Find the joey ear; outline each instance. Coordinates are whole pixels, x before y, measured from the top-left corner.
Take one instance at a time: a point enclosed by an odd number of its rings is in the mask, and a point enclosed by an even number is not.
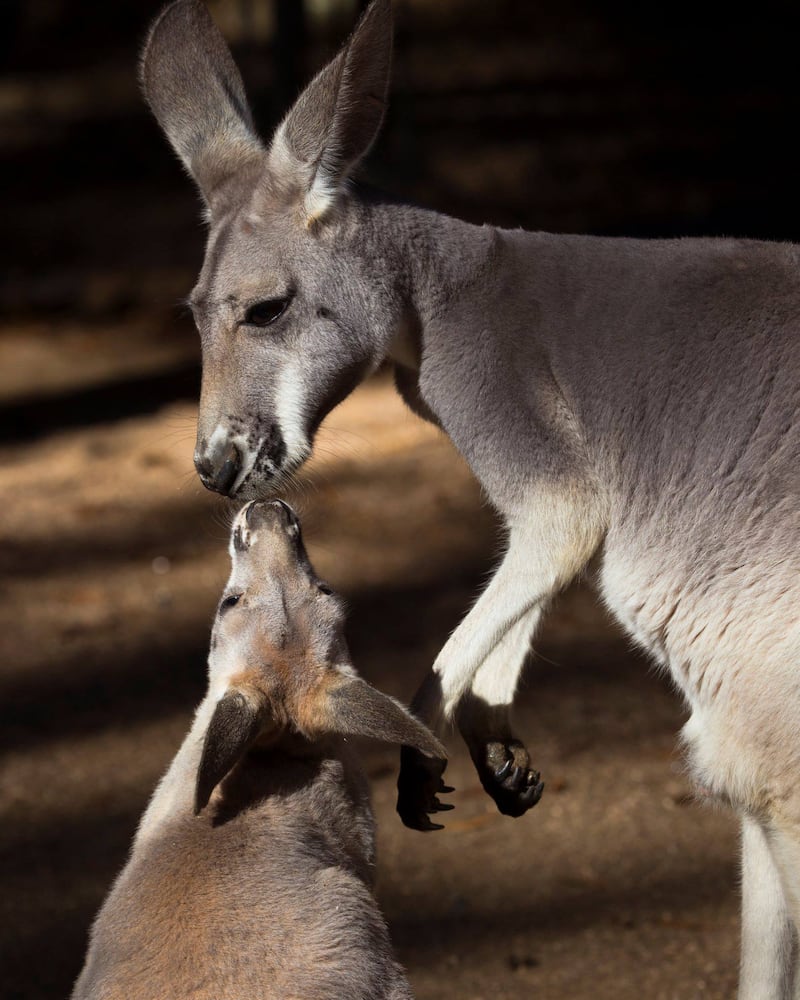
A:
[[[312,81],[302,93],[277,130],[270,149],[270,166],[293,187],[300,181],[308,224],[323,217],[334,204],[338,191],[358,162],[365,156],[376,137],[385,113],[391,63],[392,33],[391,0],[373,0],[362,17],[351,37],[339,53]]]
[[[446,759],[448,754],[441,743],[425,725],[413,716],[409,710],[393,698],[378,691],[361,679],[355,678],[329,689],[326,696],[325,725],[328,730],[339,734],[365,736],[396,744],[411,746],[427,756]]]
[[[194,807],[195,815],[199,814],[207,804],[214,789],[238,762],[259,734],[261,729],[262,711],[259,706],[248,700],[241,691],[230,690],[217,703],[206,733],[196,779]]]
[[[163,9],[152,25],[141,58],[139,75],[145,98],[175,151],[198,186],[205,202],[211,210],[226,181],[245,166],[263,157],[265,150],[256,134],[241,78],[225,41],[204,4],[198,0],[176,0]]]

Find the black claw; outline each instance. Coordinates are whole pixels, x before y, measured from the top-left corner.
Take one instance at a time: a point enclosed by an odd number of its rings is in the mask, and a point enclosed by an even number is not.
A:
[[[514,766],[509,775],[501,782],[501,786],[508,791],[514,791],[519,787],[520,781],[524,774],[525,773],[522,768],[518,766]]]
[[[538,783],[530,785],[527,789],[520,794],[519,799],[520,804],[527,809],[533,807],[541,798],[544,788],[544,783],[540,781]]]
[[[513,764],[513,760],[510,756],[495,772],[495,779],[501,782],[508,775],[512,768]]]
[[[433,823],[425,812],[418,814],[401,814],[402,823],[409,828],[422,832],[444,829],[442,825]]]
[[[455,786],[449,786],[442,784],[439,790],[442,793],[450,793],[455,791]]]
[[[403,747],[401,751],[401,768],[398,780],[398,793],[397,810],[403,823],[410,828],[421,831],[441,830],[444,826],[432,822],[428,814],[452,810],[453,806],[439,801],[436,795],[454,790],[445,785],[441,776],[446,766],[446,761],[426,757],[412,748]]]

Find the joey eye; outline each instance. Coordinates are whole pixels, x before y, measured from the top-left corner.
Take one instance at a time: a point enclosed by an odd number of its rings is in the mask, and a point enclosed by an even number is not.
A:
[[[226,610],[236,605],[239,601],[242,595],[240,594],[231,594],[223,599],[220,605],[220,610]]]
[[[244,324],[257,327],[265,327],[270,325],[282,315],[291,301],[291,296],[266,300],[253,304],[245,313]]]
[[[333,592],[331,587],[324,583],[317,584],[319,592],[325,595],[331,595]]]

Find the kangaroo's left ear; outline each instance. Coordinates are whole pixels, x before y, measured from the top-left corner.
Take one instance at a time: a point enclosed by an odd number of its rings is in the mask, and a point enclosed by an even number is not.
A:
[[[206,806],[214,789],[241,759],[261,732],[264,714],[263,707],[240,691],[231,689],[217,703],[206,734],[196,779],[194,809],[195,815],[199,814]]]
[[[346,735],[366,736],[391,743],[414,747],[426,756],[447,759],[447,752],[439,741],[425,725],[413,716],[409,710],[393,698],[378,691],[359,677],[345,680],[327,688],[322,697],[324,703],[318,707],[318,727],[324,731]]]
[[[342,184],[374,142],[385,112],[391,63],[392,31],[391,0],[373,0],[349,40],[338,54],[307,86],[276,131],[269,153],[271,169],[293,188],[300,186],[308,225],[321,218],[332,208]]]
[[[157,17],[151,27],[140,62],[140,80],[146,99],[173,148],[196,183],[210,211],[222,200],[229,180],[248,165],[265,162],[265,150],[256,134],[241,77],[225,41],[202,0],[174,0]]]

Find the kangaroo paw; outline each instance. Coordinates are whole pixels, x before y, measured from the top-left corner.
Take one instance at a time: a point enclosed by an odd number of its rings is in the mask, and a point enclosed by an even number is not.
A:
[[[430,815],[435,813],[454,809],[453,805],[440,802],[438,794],[453,792],[453,788],[445,785],[442,778],[447,762],[441,759],[427,757],[415,749],[403,746],[401,750],[401,766],[397,785],[398,789],[397,810],[403,823],[410,828],[422,831],[443,829],[442,825],[431,822]]]
[[[536,804],[541,797],[544,787],[540,774],[531,768],[528,751],[522,743],[514,739],[497,740],[491,739],[471,749],[471,754],[484,789],[494,801],[502,814],[517,817],[521,816]]]

